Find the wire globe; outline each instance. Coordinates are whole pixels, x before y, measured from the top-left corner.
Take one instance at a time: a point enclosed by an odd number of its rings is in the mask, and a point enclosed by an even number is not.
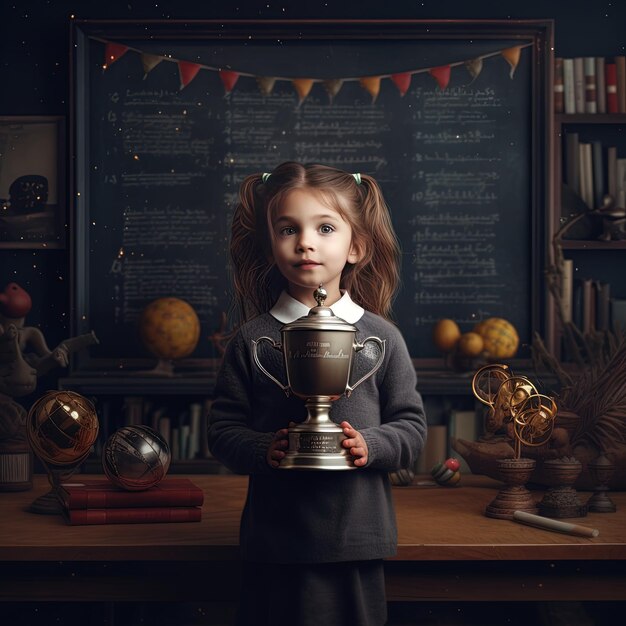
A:
[[[102,461],[105,474],[116,486],[129,491],[139,491],[148,489],[159,483],[166,475],[170,465],[171,456],[168,444],[162,436],[155,430],[145,425],[133,425],[120,428],[111,435],[104,446]]]
[[[99,425],[96,410],[91,402],[79,394],[71,391],[50,391],[34,403],[27,416],[26,429],[29,442],[35,454],[45,463],[57,466],[71,465],[84,459],[88,454],[98,435]]]

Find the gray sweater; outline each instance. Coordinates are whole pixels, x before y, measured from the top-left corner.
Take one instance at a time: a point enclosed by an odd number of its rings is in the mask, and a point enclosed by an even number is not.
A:
[[[388,472],[413,466],[425,442],[426,422],[421,398],[416,389],[416,376],[404,340],[396,327],[379,316],[366,312],[356,324],[358,342],[371,335],[386,339],[386,354],[381,368],[353,392],[350,398],[342,397],[333,404],[329,416],[337,423],[346,420],[364,436],[369,452],[368,466],[348,471],[308,471],[272,469],[266,461],[266,453],[274,432],[306,417],[304,402],[295,396],[288,397],[255,366],[252,355],[252,340],[267,335],[279,342],[282,323],[267,313],[247,322],[229,343],[218,378],[208,432],[210,450],[215,457],[236,473],[249,474],[249,486],[240,529],[242,559],[259,562],[308,563],[376,559],[396,554],[397,531]],[[351,380],[356,381],[373,367],[379,355],[376,344],[369,343],[355,355]],[[282,382],[287,382],[281,353],[263,342],[259,357],[266,369]]]

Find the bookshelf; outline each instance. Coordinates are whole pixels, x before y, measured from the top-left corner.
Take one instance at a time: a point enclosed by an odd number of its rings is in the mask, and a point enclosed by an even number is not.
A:
[[[592,328],[604,330],[595,326],[598,306],[607,306],[607,302],[601,303],[601,298],[609,298],[609,330],[613,327],[623,303],[626,303],[626,281],[621,270],[626,264],[626,239],[601,240],[598,225],[600,218],[597,213],[598,205],[594,202],[592,206],[582,200],[580,190],[566,184],[571,175],[568,171],[568,160],[573,157],[574,151],[567,154],[568,134],[575,134],[580,143],[601,142],[601,178],[593,172],[594,185],[601,184],[602,195],[608,193],[609,160],[608,147],[615,147],[618,160],[626,157],[626,113],[580,113],[572,114],[556,113],[553,122],[554,170],[553,203],[551,211],[549,229],[549,241],[553,241],[556,233],[580,211],[592,211],[579,232],[565,233],[557,244],[564,259],[572,261],[573,274],[570,280],[573,284],[571,310],[574,322],[580,321],[579,300],[576,290],[580,281],[591,280],[596,291],[598,284],[608,285],[608,296],[592,295],[594,302],[586,308],[591,308]],[[553,334],[553,353],[561,354],[559,345],[560,331],[555,301],[551,298],[551,305],[547,311],[548,321],[557,329]],[[623,320],[619,323],[624,328]]]

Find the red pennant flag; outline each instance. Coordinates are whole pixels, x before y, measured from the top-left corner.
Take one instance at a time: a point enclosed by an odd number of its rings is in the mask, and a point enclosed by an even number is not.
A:
[[[195,63],[184,61],[178,61],[178,66],[180,78],[181,82],[180,87],[181,90],[187,86],[196,76],[202,66]]]
[[[227,94],[231,92],[235,85],[239,77],[238,73],[233,71],[220,69],[219,74]]]
[[[447,86],[450,79],[451,69],[450,65],[449,65],[432,68],[429,70],[429,74],[437,81],[440,90],[444,90]]]
[[[129,47],[124,45],[115,43],[107,42],[105,46],[105,60],[103,66],[104,71],[109,67],[116,61],[124,55],[128,51]]]
[[[407,72],[408,73],[399,73],[391,75],[391,79],[398,89],[402,98],[405,95],[409,88],[411,81],[411,74]]]

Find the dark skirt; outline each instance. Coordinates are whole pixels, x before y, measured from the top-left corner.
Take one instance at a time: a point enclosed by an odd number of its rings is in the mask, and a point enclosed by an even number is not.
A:
[[[382,626],[387,620],[383,560],[311,564],[263,564],[244,562],[242,566],[242,580],[237,621],[237,626]]]

